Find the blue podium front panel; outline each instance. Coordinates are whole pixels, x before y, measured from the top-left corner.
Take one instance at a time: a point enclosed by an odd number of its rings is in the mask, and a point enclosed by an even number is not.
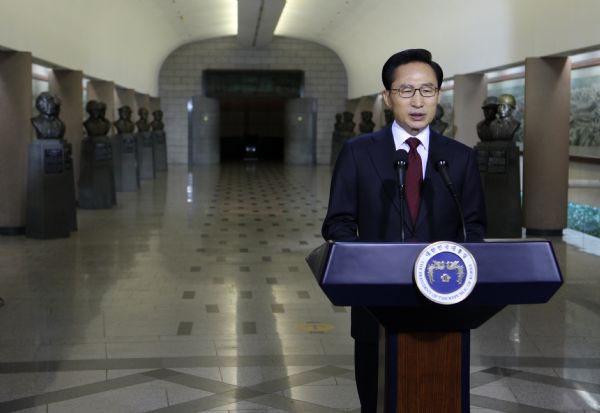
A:
[[[429,244],[411,243],[379,243],[340,242],[323,244],[306,259],[322,289],[334,304],[345,306],[359,305],[366,306],[420,307],[426,301],[415,286],[413,275],[415,261],[420,253]],[[544,303],[562,286],[562,277],[550,242],[544,241],[496,242],[466,243],[461,245],[475,257],[478,270],[477,283],[472,293],[462,302],[452,306],[503,306],[511,304]]]

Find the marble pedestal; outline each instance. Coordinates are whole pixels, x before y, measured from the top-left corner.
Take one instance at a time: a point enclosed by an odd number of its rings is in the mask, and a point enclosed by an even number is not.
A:
[[[167,158],[166,135],[164,131],[153,131],[154,147],[155,166],[157,172],[163,172],[168,170]]]
[[[116,204],[115,182],[114,177],[112,153],[112,146],[108,137],[93,137],[82,140],[80,177],[79,184],[79,207],[85,209],[101,209],[110,208]]]
[[[137,158],[137,142],[135,134],[127,133],[115,135],[112,141],[113,149],[113,161],[115,181],[115,188],[117,192],[133,192],[138,190],[140,186],[140,179]]]
[[[154,139],[152,132],[141,132],[137,134],[138,164],[140,179],[153,179],[156,177],[156,173]]]
[[[29,160],[28,165],[26,227],[25,232],[28,238],[46,239],[68,237],[71,231],[76,228],[76,217],[74,193],[72,163],[67,153],[68,147],[63,140],[53,139],[39,139],[32,142],[29,147]]]
[[[487,212],[487,225],[486,238],[521,238],[522,232],[522,214],[521,203],[519,149],[513,141],[492,141],[490,142],[481,142],[475,146],[483,185]]]

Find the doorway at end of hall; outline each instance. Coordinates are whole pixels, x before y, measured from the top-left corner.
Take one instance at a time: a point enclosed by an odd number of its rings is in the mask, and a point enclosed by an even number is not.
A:
[[[284,155],[285,103],[287,99],[274,97],[239,97],[237,98],[220,98],[220,156],[222,162],[233,161],[261,161],[282,162]]]

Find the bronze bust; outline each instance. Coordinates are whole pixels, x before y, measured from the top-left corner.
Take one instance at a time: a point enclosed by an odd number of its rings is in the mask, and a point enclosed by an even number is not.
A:
[[[337,113],[336,112],[335,117],[334,131],[338,132],[342,130],[342,115],[341,113]]]
[[[163,112],[161,110],[157,110],[153,112],[153,120],[150,125],[153,132],[154,131],[160,131],[164,130],[164,124],[162,121],[163,116]]]
[[[394,115],[392,110],[388,109],[384,109],[384,113],[385,123],[384,127],[390,126],[394,121]]]
[[[39,112],[38,116],[31,118],[31,122],[36,132],[37,139],[63,139],[65,132],[65,125],[58,117],[60,110],[60,99],[47,92],[42,92],[36,99],[36,108]]]
[[[512,113],[516,106],[516,101],[513,95],[505,94],[498,97],[498,106],[496,119],[493,120],[490,124],[490,131],[492,140],[513,140],[515,133],[520,126],[520,122],[512,118]]]
[[[97,137],[106,136],[111,128],[111,124],[105,117],[106,109],[106,105],[102,102],[91,100],[86,105],[86,110],[89,115],[88,119],[84,123],[84,127],[89,137]]]
[[[342,123],[341,128],[343,132],[352,133],[354,132],[355,124],[353,120],[353,118],[354,114],[352,112],[346,111],[344,112],[343,113],[343,119]]]
[[[138,120],[135,124],[138,132],[146,132],[150,130],[150,125],[147,120],[148,116],[148,111],[145,107],[140,107],[138,110],[139,119]]]
[[[476,127],[478,136],[481,141],[489,141],[493,140],[490,127],[491,122],[495,120],[498,108],[498,98],[495,96],[490,96],[485,99],[481,108],[483,109],[484,119],[478,123]]]
[[[118,109],[119,118],[114,124],[119,134],[128,133],[133,133],[135,128],[133,121],[131,119],[132,111],[129,106],[125,105]]]
[[[435,117],[430,126],[431,129],[440,134],[443,134],[446,129],[447,129],[448,125],[449,124],[442,119],[444,115],[444,111],[443,107],[439,104],[437,104]]]
[[[359,129],[361,133],[371,133],[373,130],[375,125],[373,121],[372,120],[373,113],[370,111],[362,111],[361,114],[361,121],[359,125]]]

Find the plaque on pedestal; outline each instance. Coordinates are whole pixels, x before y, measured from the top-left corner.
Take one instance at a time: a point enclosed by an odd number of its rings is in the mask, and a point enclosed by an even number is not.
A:
[[[113,148],[116,191],[123,192],[130,192],[137,191],[140,187],[137,157],[137,148],[136,135],[129,133],[122,133],[115,136],[113,140]]]
[[[27,186],[27,211],[26,236],[30,238],[45,239],[68,237],[73,225],[73,190],[72,171],[65,169],[65,150],[64,141],[57,139],[39,139],[32,142],[29,147],[28,177]]]
[[[152,133],[154,137],[154,152],[156,171],[168,171],[167,157],[166,136],[165,131],[159,130],[161,131],[153,131]]]
[[[513,141],[485,141],[475,145],[486,203],[487,215],[487,223],[486,238],[520,238],[522,234],[521,223],[521,203],[519,149]]]
[[[137,133],[138,162],[139,173],[141,179],[154,179],[156,176],[154,140],[153,132],[147,131]]]
[[[87,138],[82,141],[81,158],[81,165],[79,185],[79,207],[86,209],[97,209],[110,208],[116,204],[115,184],[113,167],[112,152],[112,146],[108,137],[94,137],[92,138]]]

